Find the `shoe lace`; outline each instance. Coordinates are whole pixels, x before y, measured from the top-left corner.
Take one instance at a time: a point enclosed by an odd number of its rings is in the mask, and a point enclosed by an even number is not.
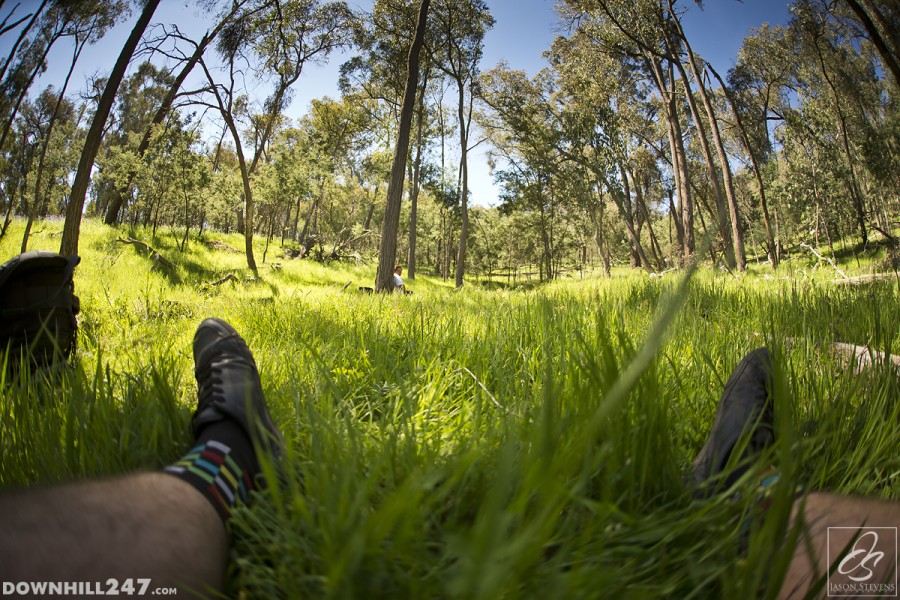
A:
[[[222,387],[224,382],[219,370],[211,364],[206,366],[203,370],[198,372],[196,376],[198,381],[198,406],[203,406],[210,402],[214,402],[216,398],[223,398],[223,389]]]

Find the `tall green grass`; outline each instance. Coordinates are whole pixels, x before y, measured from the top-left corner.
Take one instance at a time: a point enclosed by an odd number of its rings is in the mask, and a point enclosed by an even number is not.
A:
[[[288,441],[288,455],[280,469],[282,482],[232,518],[233,548],[227,595],[255,597],[496,597],[755,597],[775,594],[791,549],[782,542],[795,486],[900,500],[900,398],[896,374],[884,366],[856,376],[829,351],[829,343],[840,340],[891,352],[900,334],[897,282],[838,289],[831,274],[804,261],[787,262],[774,279],[765,267],[737,277],[709,270],[700,270],[682,297],[677,294],[678,273],[655,279],[622,270],[613,277],[555,282],[532,290],[483,290],[470,285],[457,292],[440,280],[417,277],[414,296],[374,296],[355,291],[373,279],[375,265],[326,265],[280,259],[280,269],[264,264],[253,281],[240,253],[212,249],[192,239],[183,255],[177,249],[178,233],[121,232],[88,220],[75,284],[82,301],[82,333],[73,370],[57,377],[27,376],[5,382],[0,405],[0,485],[13,486],[162,467],[190,444],[187,425],[195,399],[190,344],[195,327],[206,315],[226,318],[245,336],[257,359],[267,400]],[[765,344],[775,356],[778,445],[731,493],[698,501],[683,481],[708,432],[725,379],[744,353]],[[753,506],[759,471],[771,461],[784,472],[765,522],[755,521],[748,540],[740,532]],[[647,341],[658,313],[673,301],[684,303],[667,322],[662,345],[635,380],[625,387],[619,381]],[[152,270],[149,258],[114,239],[128,233],[148,242],[176,265],[172,274]],[[47,222],[32,246],[55,249],[62,223]],[[204,286],[231,271],[239,280],[216,287]],[[239,236],[206,235],[238,250]],[[16,253],[9,237],[0,241],[0,259]]]

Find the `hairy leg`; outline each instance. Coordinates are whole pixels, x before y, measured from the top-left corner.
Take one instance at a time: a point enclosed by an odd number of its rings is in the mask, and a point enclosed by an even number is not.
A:
[[[110,578],[151,578],[151,587],[176,586],[183,592],[201,595],[221,588],[227,558],[228,544],[225,527],[213,506],[192,486],[177,478],[163,473],[139,473],[118,478],[74,483],[0,494],[0,581],[74,581],[105,582]]]
[[[900,527],[900,503],[861,497],[843,496],[825,493],[813,493],[806,497],[805,507],[800,499],[795,502],[791,519],[792,528],[801,519],[801,531],[788,572],[779,594],[780,598],[804,598],[810,587],[827,573],[829,568],[828,527],[850,528],[832,531],[830,561],[835,562],[838,554],[847,547],[854,547],[854,537],[866,530],[856,531],[864,527],[878,527],[895,528]],[[866,575],[869,568],[874,572],[867,583],[895,582],[897,559],[895,539],[890,532],[881,536],[879,545],[872,550],[885,553],[876,564],[877,554],[873,555],[855,574]],[[865,547],[854,560],[847,562],[846,568],[851,569],[865,559],[873,547],[874,540],[871,536],[865,539],[861,538],[857,548]],[[826,597],[827,589],[823,588],[819,596]]]

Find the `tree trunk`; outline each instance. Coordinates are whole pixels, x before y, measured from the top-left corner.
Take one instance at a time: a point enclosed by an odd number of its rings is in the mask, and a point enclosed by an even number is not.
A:
[[[735,257],[735,248],[732,237],[729,233],[726,203],[719,182],[718,175],[706,135],[706,131],[703,125],[692,93],[689,85],[687,75],[680,61],[676,56],[675,63],[681,75],[689,108],[697,128],[697,136],[699,140],[706,164],[710,182],[716,202],[719,232],[724,244],[726,262],[730,268],[734,268],[736,264]]]
[[[846,3],[857,16],[869,35],[870,39],[892,74],[896,84],[900,87],[900,60],[897,55],[900,51],[900,41],[896,40],[897,32],[895,28],[883,18],[879,18],[879,22],[885,26],[885,35],[893,38],[892,48],[888,46],[888,41],[882,36],[880,31],[869,15],[866,9],[870,8],[869,2],[863,2],[868,5],[864,7],[856,0],[845,0]],[[872,11],[877,17],[881,17],[876,8],[871,6]]]
[[[672,6],[674,0],[669,0],[669,10],[686,50],[689,64],[695,80],[697,82],[699,95],[706,111],[714,144],[719,158],[731,220],[733,247],[738,270],[743,271],[747,269],[746,256],[740,224],[740,215],[734,190],[730,165],[724,147],[715,113],[703,82],[694,54]],[[686,80],[685,87],[689,90]]]
[[[643,249],[638,235],[633,226],[634,219],[625,203],[623,192],[616,187],[607,185],[610,195],[615,203],[624,222],[631,243],[638,254],[642,267],[649,273],[653,272],[649,262]],[[607,176],[605,172],[592,169],[595,176],[600,181],[604,181]]]
[[[38,207],[46,204],[46,200],[42,201],[40,192],[47,151],[50,143],[53,130],[71,77],[86,40],[79,42],[76,34],[75,49],[71,63],[62,87],[56,101],[53,112],[49,120],[47,129],[39,157],[37,170],[34,185],[34,197],[23,236],[20,252],[26,252],[31,229],[38,212]],[[48,185],[47,196],[51,186]]]
[[[675,213],[678,222],[676,230],[682,250],[682,262],[686,262],[693,252],[694,245],[693,224],[693,207],[690,189],[689,176],[686,171],[687,167],[684,155],[684,149],[677,109],[674,87],[669,92],[660,64],[654,59],[649,60],[655,81],[663,99],[662,105],[668,125],[667,130],[671,154],[676,190],[679,199],[677,209]]]
[[[630,266],[633,268],[640,268],[645,266],[642,262],[641,255],[638,251],[640,236],[640,221],[635,216],[631,193],[631,187],[627,171],[623,165],[619,165],[620,174],[622,179],[623,193],[622,199],[625,210],[623,217],[628,221],[627,225],[634,230],[635,235],[632,237],[630,247]]]
[[[224,120],[233,137],[242,180],[244,195],[244,210],[242,214],[243,220],[243,232],[245,240],[245,250],[248,266],[255,274],[257,270],[252,245],[254,229],[254,203],[248,169],[237,129],[230,112],[223,110],[221,112]]]
[[[201,39],[192,55],[179,73],[156,112],[149,126],[143,136],[137,149],[137,154],[140,159],[149,147],[150,141],[154,128],[162,123],[169,113],[181,87],[188,76],[204,53],[209,44],[218,34],[234,14],[239,3],[235,3],[231,13],[224,19],[211,31],[206,33]],[[127,184],[119,188],[119,193],[113,194],[111,202],[105,214],[104,222],[109,225],[115,224],[118,220],[118,215],[123,203],[124,191],[130,184],[135,174],[132,173]]]
[[[711,65],[707,65],[708,69],[719,82],[735,116],[736,122],[744,144],[747,150],[758,186],[766,236],[768,258],[774,270],[778,268],[778,259],[775,250],[775,244],[761,171],[754,152],[747,132],[739,112],[729,90],[720,76]]]
[[[13,45],[0,71],[0,81],[6,74],[6,72],[23,40],[26,38],[28,33],[34,25],[42,13],[44,8],[49,0],[43,0],[39,6],[32,15],[29,22],[20,33],[16,41]]]
[[[604,272],[607,277],[611,277],[611,267],[609,255],[604,248],[603,221],[603,205],[601,201],[597,207],[591,204],[588,210],[593,227],[593,237],[602,261],[603,262]],[[598,190],[598,198],[602,195]]]
[[[103,131],[119,86],[123,78],[129,62],[160,0],[148,0],[135,26],[120,53],[97,107],[79,162],[69,199],[61,244],[60,255],[73,256],[77,254],[81,219],[93,164],[99,149]]]
[[[425,97],[428,80],[428,70],[426,69],[419,98],[418,116],[416,140],[416,155],[413,166],[412,187],[410,198],[410,222],[407,276],[410,280],[414,280],[416,272],[417,213],[417,203],[419,192],[423,142],[423,129],[426,116],[425,107]]]
[[[394,154],[389,185],[385,216],[383,224],[378,266],[375,285],[376,291],[393,292],[393,275],[395,263],[400,212],[412,117],[415,102],[419,71],[419,55],[424,42],[428,11],[430,0],[421,0],[414,39],[410,47],[407,62],[407,73],[397,141]]]
[[[320,175],[318,179],[320,189],[317,198],[311,202],[299,240],[305,251],[308,251],[311,244],[309,239],[312,234],[310,229],[314,230],[314,216],[324,196],[325,190],[325,183],[324,176]]]
[[[468,205],[468,125],[465,118],[465,110],[464,85],[462,80],[457,79],[458,93],[458,115],[460,134],[460,143],[461,147],[459,180],[461,219],[461,223],[455,275],[455,286],[458,288],[462,287],[466,260],[469,224]]]
[[[252,247],[254,228],[254,202],[249,179],[250,175],[243,151],[241,140],[230,110],[226,106],[210,72],[201,56],[198,60],[210,85],[211,90],[216,100],[221,115],[234,140],[244,191],[244,211],[238,213],[238,229],[242,224],[245,241],[245,250],[248,266],[255,275],[258,271]]]
[[[373,217],[375,206],[376,199],[378,196],[378,188],[377,184],[373,194],[372,200],[370,203],[364,223],[363,231],[371,231],[371,222]]]
[[[655,265],[658,270],[663,270],[664,266],[662,260],[662,252],[655,234],[653,228],[650,214],[645,201],[645,194],[640,182],[632,174],[636,195],[635,202],[637,210],[639,210],[647,226],[650,239],[650,248],[654,258]]]
[[[302,198],[298,196],[296,204],[296,211],[291,230],[291,240],[297,241],[297,231],[299,223],[299,219],[300,215]]]

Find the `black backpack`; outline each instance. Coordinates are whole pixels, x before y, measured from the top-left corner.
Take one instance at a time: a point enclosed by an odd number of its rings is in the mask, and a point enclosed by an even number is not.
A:
[[[15,257],[0,266],[0,359],[5,351],[9,350],[8,361],[14,367],[23,356],[35,367],[45,367],[60,360],[67,361],[75,347],[77,328],[76,316],[80,309],[79,299],[74,293],[73,273],[81,258],[77,256],[69,258],[48,251],[29,251]]]

